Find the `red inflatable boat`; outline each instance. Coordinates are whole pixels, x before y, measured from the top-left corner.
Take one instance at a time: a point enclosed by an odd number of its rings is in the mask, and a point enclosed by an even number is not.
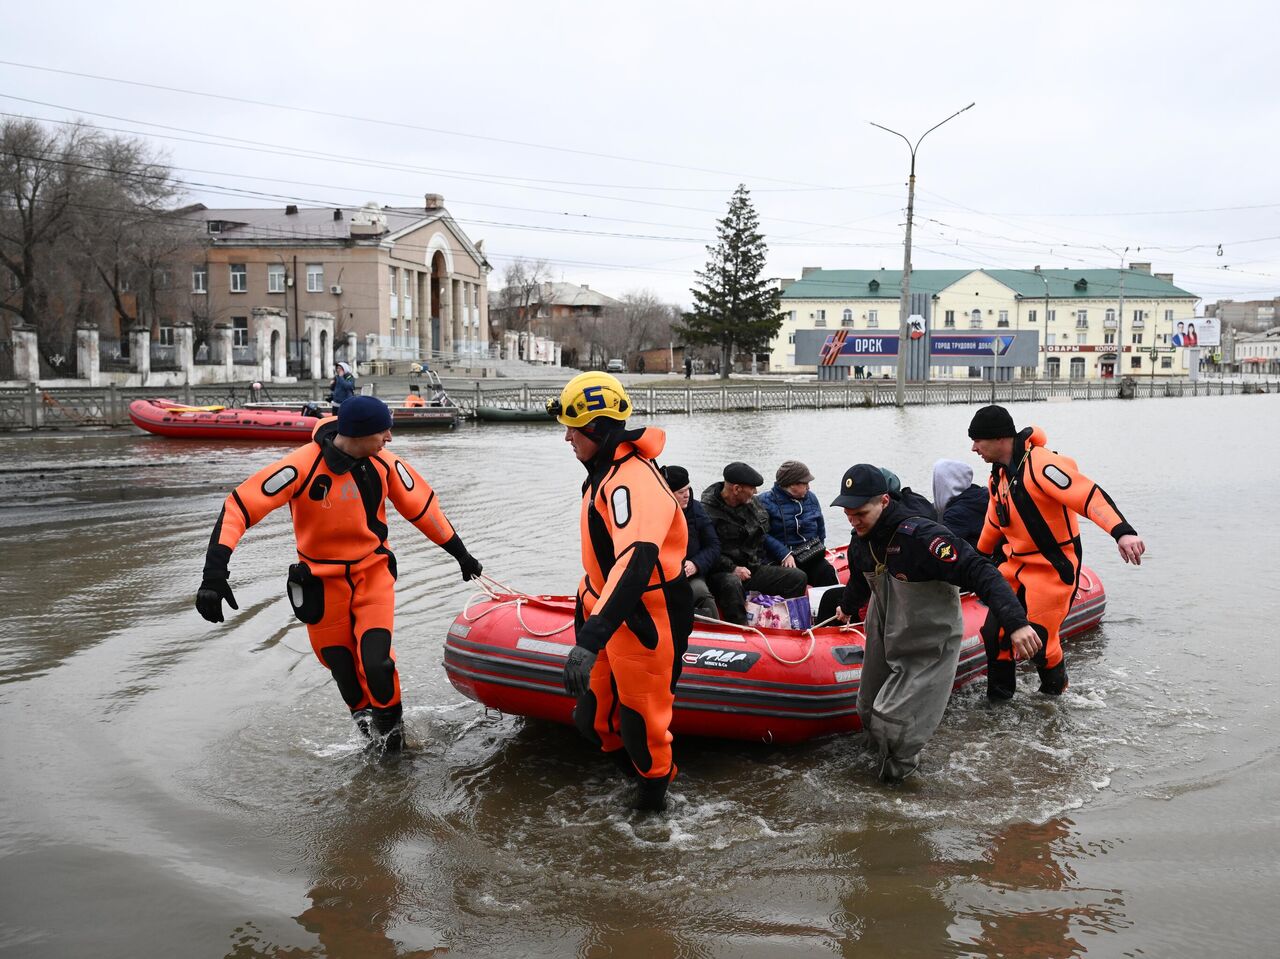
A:
[[[186,406],[166,400],[137,399],[129,404],[130,419],[141,429],[157,435],[179,438],[253,440],[269,440],[285,442],[304,442],[310,438],[318,419],[296,411],[290,412],[213,407],[205,408]]]
[[[677,689],[672,731],[677,734],[775,742],[797,742],[824,735],[853,732],[861,728],[855,708],[865,639],[860,627],[824,628],[802,631],[741,627],[699,620],[691,634]],[[574,643],[572,597],[506,594],[468,604],[447,632],[444,663],[449,680],[466,696],[500,712],[570,723],[574,701],[562,687],[563,664]],[[955,684],[956,689],[986,674],[986,657],[979,631],[988,610],[973,594],[963,594],[964,637]],[[1061,635],[1066,638],[1089,630],[1101,621],[1105,608],[1105,590],[1087,567]],[[843,579],[846,571],[843,548],[829,556]]]

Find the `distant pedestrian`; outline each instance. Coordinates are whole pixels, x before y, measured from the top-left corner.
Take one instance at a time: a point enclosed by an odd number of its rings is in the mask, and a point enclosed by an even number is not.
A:
[[[349,365],[344,361],[339,361],[336,365],[334,377],[329,385],[330,394],[329,398],[336,408],[344,401],[354,395],[356,391],[355,378]]]
[[[691,358],[686,356],[684,360],[684,370],[686,379],[691,379],[693,364]]]

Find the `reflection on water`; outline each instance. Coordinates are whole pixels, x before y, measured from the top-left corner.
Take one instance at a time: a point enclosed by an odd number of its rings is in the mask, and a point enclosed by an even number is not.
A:
[[[396,636],[412,750],[395,761],[368,756],[282,594],[292,540],[283,514],[250,531],[230,564],[240,612],[223,627],[209,627],[190,608],[210,528],[226,490],[281,451],[250,444],[215,446],[112,433],[0,438],[0,538],[7,557],[0,583],[0,727],[5,734],[0,792],[0,956],[426,956],[430,955],[617,956],[939,955],[1057,957],[1138,953],[1165,929],[1230,941],[1242,955],[1263,953],[1275,936],[1268,906],[1275,896],[1276,827],[1236,814],[1238,841],[1219,835],[1196,846],[1208,809],[1249,809],[1276,787],[1274,694],[1280,667],[1256,648],[1280,614],[1276,587],[1230,568],[1241,542],[1257,542],[1280,452],[1255,440],[1271,397],[1018,407],[1105,486],[1151,547],[1141,569],[1122,568],[1107,537],[1087,529],[1084,550],[1110,592],[1105,627],[1068,647],[1073,685],[1059,703],[1029,695],[993,710],[977,688],[957,695],[927,753],[924,778],[888,789],[852,738],[787,747],[680,739],[671,814],[649,819],[626,809],[624,783],[568,729],[487,714],[448,685],[441,666],[443,632],[470,593],[450,559],[399,520],[391,525],[401,569]],[[577,578],[577,507],[582,473],[557,429],[519,426],[395,437],[396,449],[428,476],[470,549],[498,579],[532,592],[570,592]],[[961,407],[673,418],[664,461],[687,466],[698,489],[715,481],[724,462],[745,458],[768,476],[784,458],[805,460],[825,501],[850,462],[877,459],[923,490],[935,458],[969,458]],[[1220,873],[1231,897],[1190,926],[1172,874],[1190,843],[1197,868]],[[1228,570],[1231,618],[1203,598],[1214,587],[1204,557]],[[842,513],[826,510],[830,542],[848,534]],[[1208,489],[1229,506],[1202,522]]]

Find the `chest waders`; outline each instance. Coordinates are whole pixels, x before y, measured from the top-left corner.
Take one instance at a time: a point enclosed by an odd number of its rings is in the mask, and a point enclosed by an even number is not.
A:
[[[875,573],[865,573],[872,591],[865,622],[866,645],[857,702],[858,713],[870,743],[881,759],[880,779],[899,782],[917,769],[921,750],[941,721],[955,678],[964,631],[958,588],[942,582],[902,582],[889,574],[884,564],[878,562]]]

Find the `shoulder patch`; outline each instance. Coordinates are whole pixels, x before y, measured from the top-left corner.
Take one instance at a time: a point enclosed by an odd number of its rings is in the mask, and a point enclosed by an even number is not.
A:
[[[262,492],[269,497],[277,494],[296,480],[298,475],[297,471],[292,465],[286,465],[265,479],[262,484]]]
[[[952,542],[945,537],[937,536],[932,539],[928,548],[931,554],[940,561],[948,563],[955,563],[958,559],[958,552]]]
[[[1069,488],[1072,482],[1071,477],[1060,468],[1053,464],[1049,464],[1043,469],[1043,474],[1052,484],[1061,489],[1065,490]]]
[[[906,535],[913,535],[917,530],[920,525],[920,518],[908,518],[899,524],[898,531]]]
[[[630,498],[628,486],[618,486],[613,491],[610,497],[610,503],[613,515],[614,525],[619,528],[626,526],[630,518]]]

